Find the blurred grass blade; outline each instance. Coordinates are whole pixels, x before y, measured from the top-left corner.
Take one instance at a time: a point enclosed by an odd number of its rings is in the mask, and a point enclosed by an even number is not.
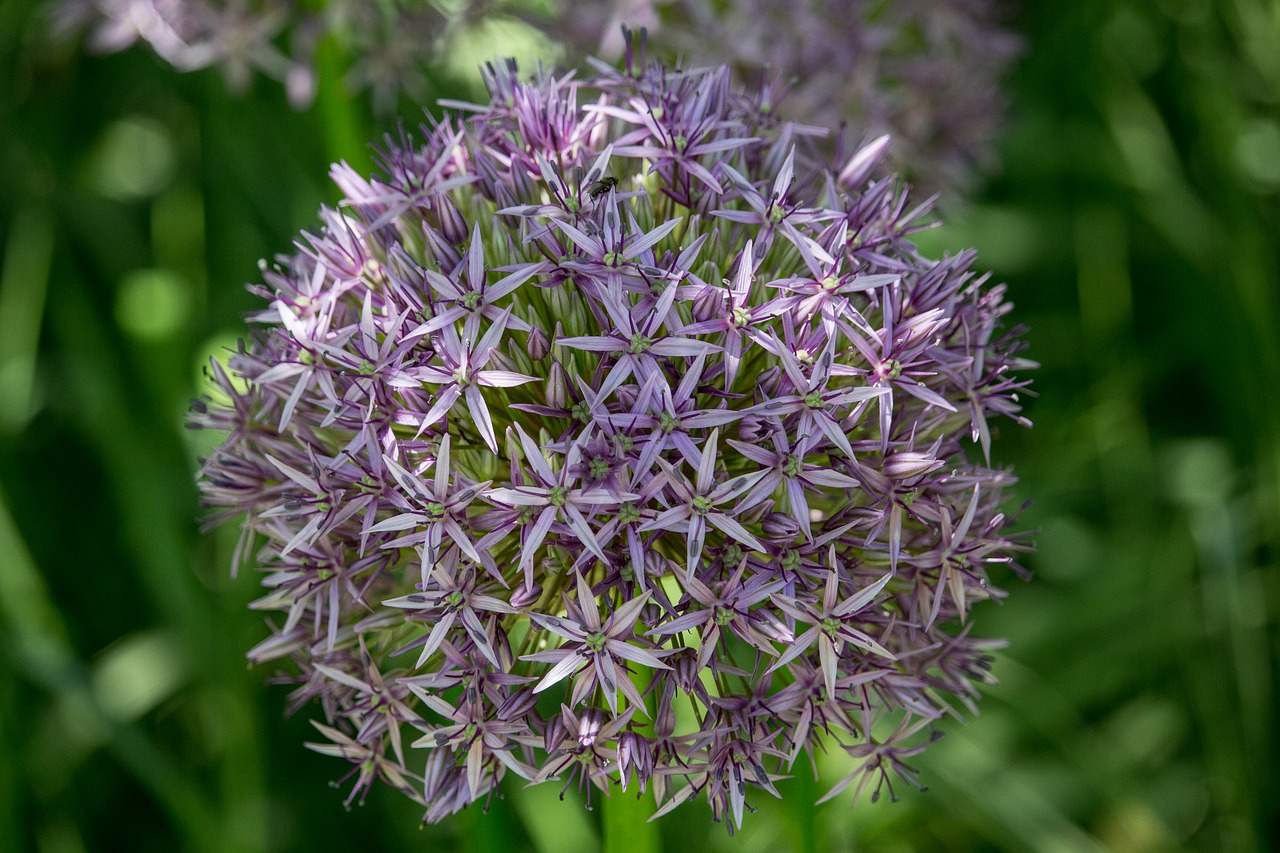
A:
[[[51,214],[40,208],[28,208],[16,215],[5,247],[3,267],[0,271],[0,433],[17,434],[24,428],[32,413],[32,397],[36,359],[53,247],[53,227]]]

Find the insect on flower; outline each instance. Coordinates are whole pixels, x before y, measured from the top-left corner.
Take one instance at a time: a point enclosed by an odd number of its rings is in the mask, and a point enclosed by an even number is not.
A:
[[[591,199],[595,200],[619,186],[619,180],[613,176],[606,176],[588,184],[586,191]]]

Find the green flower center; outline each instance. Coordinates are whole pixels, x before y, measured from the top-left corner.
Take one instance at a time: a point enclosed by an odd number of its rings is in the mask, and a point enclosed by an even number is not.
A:
[[[823,398],[821,392],[816,391],[808,393],[804,398],[805,405],[812,409],[822,409],[824,405]]]
[[[706,515],[712,508],[714,504],[710,497],[702,495],[698,495],[693,498],[692,505],[693,512],[699,515]]]
[[[451,608],[457,608],[463,603],[464,597],[463,593],[459,590],[454,590],[444,597],[445,603]]]
[[[745,308],[740,307],[732,309],[731,324],[735,327],[744,327],[750,324],[752,319],[750,311]]]
[[[426,507],[426,514],[432,519],[438,519],[443,517],[446,513],[446,507],[442,504],[433,502],[428,504]]]
[[[744,550],[735,542],[730,544],[725,550],[722,558],[726,567],[731,568],[737,567],[745,558],[746,554]]]
[[[473,310],[477,307],[481,300],[481,294],[477,292],[472,291],[464,294],[460,301],[463,306],[469,310]]]
[[[880,365],[879,371],[884,378],[891,380],[898,378],[901,374],[903,368],[901,363],[895,359],[888,359]]]
[[[659,427],[663,433],[670,433],[676,430],[680,422],[677,416],[668,412],[662,412],[659,417]]]
[[[796,350],[795,354],[796,360],[804,364],[811,365],[814,363],[814,356],[807,349],[801,348]]]
[[[781,555],[780,564],[783,569],[787,571],[794,571],[799,567],[802,561],[799,551],[792,549],[788,549]]]
[[[840,281],[839,277],[833,274],[826,277],[821,283],[824,290],[828,292],[833,291],[839,287]]]
[[[634,524],[640,521],[642,516],[638,507],[633,503],[628,502],[622,504],[617,511],[616,517],[620,525],[625,525]]]
[[[717,605],[714,609],[713,614],[715,624],[722,627],[728,624],[734,618],[734,611],[721,605]]]
[[[609,465],[608,461],[600,457],[594,457],[589,464],[589,476],[593,479],[601,479],[607,476],[609,472]]]
[[[822,620],[820,624],[823,631],[830,635],[834,636],[839,630],[841,626],[841,622],[838,618],[832,617],[827,617]]]
[[[801,473],[802,467],[802,462],[795,454],[788,454],[784,456],[784,463],[782,467],[783,474],[789,478],[795,478]]]
[[[603,651],[606,644],[607,638],[605,634],[598,632],[586,636],[584,641],[587,648],[592,652],[597,654]]]
[[[633,354],[641,354],[648,351],[653,342],[651,338],[639,333],[631,335],[629,351]]]
[[[584,402],[575,403],[570,411],[573,418],[578,421],[584,424],[590,422],[591,418],[590,410],[588,404]]]
[[[565,486],[557,485],[551,489],[548,498],[550,504],[559,507],[563,507],[566,503],[569,490]]]
[[[615,267],[619,266],[624,261],[621,253],[611,251],[604,254],[602,261],[606,266]]]

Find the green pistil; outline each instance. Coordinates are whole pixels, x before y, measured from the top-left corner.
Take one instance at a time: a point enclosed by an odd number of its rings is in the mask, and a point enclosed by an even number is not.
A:
[[[888,380],[892,380],[898,378],[901,374],[903,369],[901,363],[895,359],[888,359],[881,364],[880,369],[881,374]]]
[[[519,524],[523,526],[527,526],[533,522],[536,513],[534,507],[526,506],[520,509],[517,516]]]
[[[642,516],[638,507],[633,503],[628,502],[622,504],[617,511],[616,517],[620,525],[627,525],[636,523],[640,521]]]
[[[678,417],[673,414],[664,411],[659,417],[659,427],[663,433],[670,433],[676,430],[680,422]]]
[[[820,624],[823,631],[832,636],[838,633],[841,626],[841,622],[838,618],[832,617],[827,617],[822,620]]]
[[[334,576],[334,570],[322,568],[317,570],[316,575],[317,579],[321,581],[326,581]]]
[[[731,543],[725,550],[723,556],[723,561],[726,567],[735,568],[745,559],[746,553],[737,543]]]
[[[768,214],[768,220],[774,224],[780,223],[786,217],[786,211],[776,203],[771,204]]]
[[[673,147],[678,152],[683,152],[686,148],[688,144],[688,138],[682,135],[677,135],[673,140]]]
[[[459,386],[464,388],[470,385],[469,371],[464,367],[459,367],[452,373],[452,378]]]
[[[609,463],[604,458],[596,457],[589,462],[589,476],[593,479],[603,479],[609,472]]]
[[[568,197],[564,199],[564,207],[571,212],[577,212],[580,206],[578,200],[573,197]]]
[[[324,513],[329,512],[332,508],[332,503],[327,500],[319,500],[316,505],[317,511]]]
[[[804,397],[804,401],[805,405],[812,409],[822,409],[824,405],[821,392],[815,391],[808,394]]]
[[[795,478],[801,473],[802,467],[802,462],[795,454],[787,454],[784,458],[784,463],[782,467],[782,473],[789,478]]]
[[[918,497],[919,491],[918,489],[913,489],[899,493],[897,496],[899,502],[905,507],[910,507],[914,500]]]
[[[731,609],[718,605],[714,609],[714,617],[715,624],[722,627],[728,624],[734,618],[734,613]]]
[[[566,502],[569,490],[564,486],[555,486],[550,491],[548,499],[550,504],[559,507],[563,507]]]
[[[578,421],[585,424],[591,421],[591,416],[588,404],[584,402],[580,402],[573,405],[570,411],[573,418]]]
[[[589,635],[585,639],[585,644],[590,651],[597,654],[603,651],[607,640],[606,634],[600,633],[594,633]]]
[[[650,337],[637,333],[631,336],[629,350],[633,354],[638,355],[648,351],[653,342]]]
[[[781,555],[780,565],[786,571],[793,571],[799,568],[802,560],[800,553],[794,549],[788,549]]]
[[[623,256],[618,252],[611,251],[604,254],[602,261],[606,266],[615,267],[619,266],[623,261]]]
[[[450,608],[456,608],[460,606],[464,600],[464,596],[462,592],[458,590],[454,590],[447,595],[444,600]]]
[[[702,495],[698,495],[693,498],[692,505],[693,512],[699,515],[705,515],[710,512],[714,504],[710,497]]]
[[[839,287],[840,281],[839,277],[835,275],[830,275],[823,279],[822,284],[823,290],[830,292],[835,290]]]
[[[811,365],[814,363],[814,356],[806,349],[801,348],[796,350],[795,356],[798,361],[804,364]]]
[[[376,371],[376,365],[367,360],[361,362],[358,368],[358,372],[362,375],[373,375]]]
[[[479,304],[481,300],[481,294],[474,291],[464,293],[460,301],[463,306],[469,310],[474,310]]]
[[[432,519],[438,519],[443,517],[446,513],[446,507],[442,504],[433,502],[426,505],[426,514]]]
[[[634,447],[634,440],[630,435],[625,435],[620,438],[618,446],[623,453],[630,453]]]

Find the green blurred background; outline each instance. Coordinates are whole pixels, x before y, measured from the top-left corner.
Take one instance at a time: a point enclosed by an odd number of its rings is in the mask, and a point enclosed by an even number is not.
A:
[[[822,784],[794,780],[730,841],[699,806],[685,807],[657,827],[667,851],[1280,850],[1280,776],[1275,713],[1280,585],[1280,1],[1058,0],[1026,3],[1014,22],[1028,47],[1010,82],[1014,114],[1001,148],[1004,170],[924,242],[934,252],[973,244],[998,279],[1007,281],[1036,360],[1034,431],[1003,425],[994,454],[1020,475],[1024,525],[1039,530],[1031,584],[1008,578],[1009,602],[978,613],[983,633],[1010,637],[979,719],[946,725],[947,736],[917,760],[930,791],[893,803],[811,806]],[[230,580],[227,536],[199,537],[193,470],[204,437],[182,429],[203,361],[238,335],[257,261],[282,251],[336,194],[325,174],[337,157],[367,169],[365,141],[392,127],[334,85],[348,59],[327,53],[316,106],[293,113],[279,86],[260,81],[247,95],[231,96],[215,71],[180,75],[140,50],[98,59],[46,43],[33,0],[0,1],[0,851],[530,850],[563,853],[598,849],[608,822],[599,811],[555,807],[555,788],[512,790],[485,815],[419,830],[417,809],[388,788],[348,814],[330,783],[346,768],[306,750],[307,713],[284,720],[283,690],[245,666],[243,653],[263,635],[252,573]],[[471,46],[431,80],[445,96],[473,94],[472,61],[513,44]]]

